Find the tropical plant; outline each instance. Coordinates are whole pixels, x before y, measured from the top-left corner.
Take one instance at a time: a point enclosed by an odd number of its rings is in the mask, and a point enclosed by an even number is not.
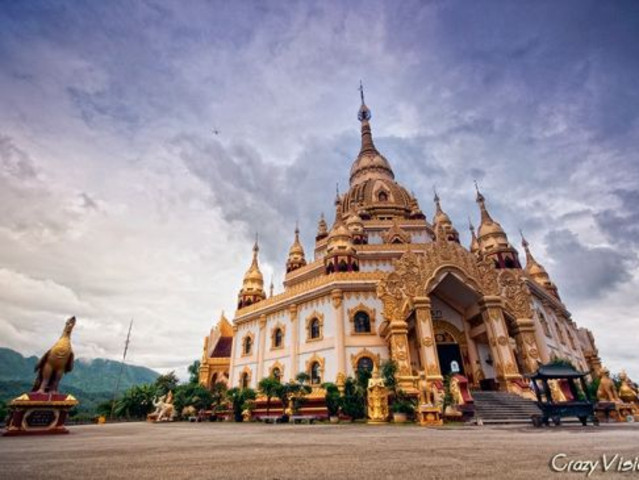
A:
[[[143,384],[134,386],[124,392],[123,396],[116,402],[115,411],[116,416],[121,417],[134,418],[138,419],[145,418],[147,414],[151,412],[153,408],[153,402],[158,390],[155,385]]]
[[[201,385],[199,384],[188,383],[188,384],[179,385],[174,391],[173,403],[176,413],[180,415],[185,407],[193,406],[197,411],[209,409],[213,401],[211,392]]]
[[[398,368],[397,363],[393,359],[389,359],[384,361],[381,365],[381,377],[383,378],[385,386],[395,395],[397,391],[397,384],[396,375]]]
[[[211,389],[212,403],[215,408],[215,410],[219,410],[222,404],[226,397],[226,393],[228,389],[227,383],[221,382],[216,382]]]
[[[258,387],[261,394],[265,396],[267,400],[266,409],[266,415],[268,416],[270,412],[271,399],[278,396],[281,388],[282,390],[282,385],[279,380],[278,380],[272,376],[262,378],[258,384]]]
[[[301,406],[305,401],[305,397],[312,392],[312,388],[309,384],[310,376],[304,372],[300,372],[293,381],[281,385],[280,389],[278,390],[277,395],[281,402],[285,410],[292,400],[292,408],[294,412],[297,412]]]
[[[189,383],[193,384],[197,384],[199,383],[199,379],[200,361],[196,360],[188,367],[189,379]]]
[[[227,390],[227,397],[231,404],[233,411],[235,422],[242,422],[242,412],[246,407],[248,402],[256,399],[256,393],[253,389],[247,388],[239,388],[235,387]]]
[[[342,401],[342,399],[338,387],[333,383],[327,382],[322,385],[322,388],[326,391],[325,398],[326,406],[330,417],[334,417],[338,416]]]
[[[416,400],[412,398],[407,395],[403,390],[399,389],[396,394],[393,402],[391,406],[391,410],[395,413],[401,413],[411,415],[414,413],[416,405]]]
[[[447,406],[453,406],[455,401],[451,389],[451,384],[452,376],[453,375],[449,374],[444,377],[443,387],[444,389],[444,394],[442,400],[442,410],[445,414]]]
[[[174,371],[172,371],[166,374],[161,375],[157,378],[154,384],[157,390],[157,395],[163,395],[168,394],[169,391],[175,390],[179,382],[179,381]]]
[[[365,397],[361,387],[355,379],[350,376],[346,378],[344,385],[344,394],[342,400],[342,412],[353,420],[365,417]]]

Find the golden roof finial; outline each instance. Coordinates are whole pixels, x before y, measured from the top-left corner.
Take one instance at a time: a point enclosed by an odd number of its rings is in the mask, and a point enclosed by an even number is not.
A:
[[[469,229],[471,233],[471,240],[470,249],[471,253],[477,253],[480,249],[479,243],[475,232],[475,229],[471,221],[470,217],[469,215],[468,220]]]
[[[270,292],[270,297],[273,297],[274,288],[273,277],[271,277],[270,288],[269,286]]]
[[[322,211],[320,218],[318,222],[318,228],[316,238],[316,240],[326,237],[328,234],[328,230],[327,223],[326,223],[324,214]]]
[[[303,266],[306,265],[305,255],[303,247],[299,239],[299,227],[297,221],[296,223],[294,241],[289,250],[288,258],[286,264],[287,269],[287,273]]]

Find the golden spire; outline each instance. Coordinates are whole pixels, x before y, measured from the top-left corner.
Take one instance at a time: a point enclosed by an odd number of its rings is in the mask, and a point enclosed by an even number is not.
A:
[[[442,210],[440,200],[436,190],[434,188],[434,200],[436,207],[436,212],[434,218],[434,223],[436,235],[438,231],[443,231],[447,240],[459,242],[459,235],[457,231],[454,227],[448,215]]]
[[[270,293],[269,297],[273,297],[274,287],[273,279],[271,276],[270,288],[269,286]]]
[[[304,251],[299,239],[299,228],[296,222],[295,232],[295,236],[294,241],[289,250],[288,258],[286,264],[286,269],[287,273],[294,270],[306,265],[306,263]]]
[[[479,206],[481,214],[481,221],[478,230],[477,238],[481,253],[489,257],[494,261],[497,268],[521,268],[519,263],[517,250],[510,244],[507,236],[501,225],[492,218],[487,210],[484,197],[480,191],[476,181],[475,184],[477,194],[476,201]]]
[[[325,219],[323,211],[318,222],[318,228],[316,236],[316,241],[318,241],[328,236],[328,228]]]
[[[479,245],[475,231],[474,227],[469,216],[468,220],[469,224],[469,229],[471,233],[471,240],[470,249],[471,253],[477,254],[478,253],[480,248]]]
[[[557,298],[559,298],[557,289],[554,283],[550,280],[550,276],[542,265],[538,263],[531,253],[528,242],[524,236],[523,232],[520,229],[520,233],[522,240],[522,245],[526,254],[526,265],[525,270],[536,283],[544,288]]]
[[[243,282],[242,289],[240,290],[238,308],[242,307],[266,298],[264,290],[264,283],[263,276],[259,268],[258,257],[259,249],[257,232],[253,249],[253,256],[251,264],[244,277]]]
[[[364,100],[364,90],[361,81],[359,89],[361,100],[361,105],[358,111],[358,118],[361,123],[361,147],[357,158],[352,166],[350,174],[350,182],[351,186],[373,176],[377,178],[386,178],[392,180],[394,179],[394,174],[386,158],[381,155],[374,145],[370,123],[371,113]]]

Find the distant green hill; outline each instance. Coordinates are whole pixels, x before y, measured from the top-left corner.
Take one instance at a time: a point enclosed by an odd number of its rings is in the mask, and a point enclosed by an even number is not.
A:
[[[120,368],[121,362],[102,359],[88,360],[79,359],[75,361],[73,371],[64,376],[60,386],[60,390],[74,395],[83,403],[92,403],[99,400],[109,399],[112,394]],[[29,390],[35,377],[34,370],[38,358],[34,356],[25,358],[19,353],[7,348],[0,348],[0,401],[5,401]],[[126,365],[124,369],[119,388],[120,393],[134,385],[146,383],[153,383],[160,374],[145,367]]]

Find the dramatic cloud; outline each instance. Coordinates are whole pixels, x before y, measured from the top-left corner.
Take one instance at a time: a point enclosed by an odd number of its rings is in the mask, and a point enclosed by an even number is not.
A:
[[[604,359],[612,369],[633,368],[633,340],[639,332],[638,266],[639,104],[639,5],[634,2],[379,2],[265,3],[189,2],[188,8],[176,3],[150,0],[137,2],[8,2],[0,10],[0,282],[0,342],[28,354],[42,353],[70,313],[79,316],[76,342],[79,355],[118,358],[130,318],[135,318],[131,360],[164,370],[183,368],[200,355],[202,338],[223,309],[232,312],[255,232],[260,234],[262,268],[267,282],[273,277],[279,291],[295,221],[299,221],[306,252],[310,258],[319,213],[332,222],[336,182],[346,191],[350,166],[359,149],[358,82],[364,80],[376,146],[391,161],[397,180],[415,193],[430,218],[434,185],[466,243],[468,217],[478,222],[473,183],[477,179],[493,213],[517,245],[517,229],[523,228],[539,261],[547,267],[578,324],[593,329]]]

